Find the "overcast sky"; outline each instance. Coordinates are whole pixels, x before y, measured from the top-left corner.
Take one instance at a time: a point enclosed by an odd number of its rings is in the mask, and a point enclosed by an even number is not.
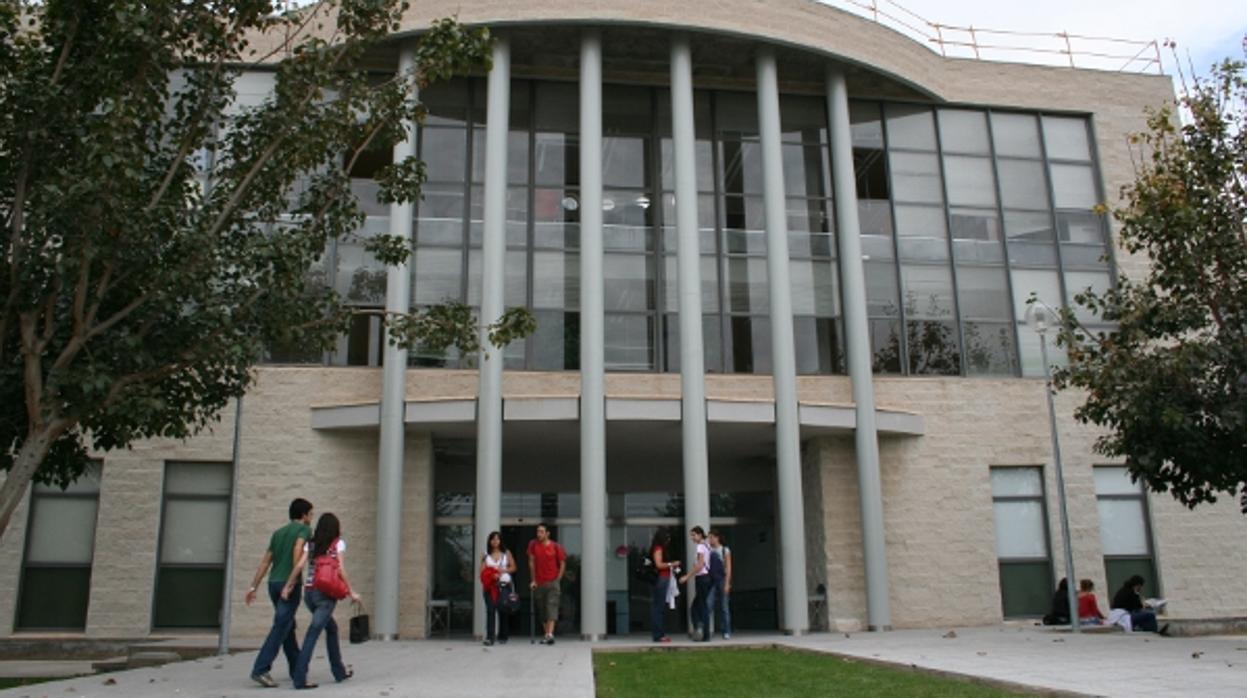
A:
[[[1228,57],[1244,60],[1242,42],[1247,30],[1247,0],[993,0],[897,0],[905,7],[928,20],[948,25],[971,25],[996,29],[1045,32],[1067,31],[1073,33],[1145,40],[1170,38],[1176,41],[1184,64],[1188,54],[1197,71],[1203,75],[1213,62]],[[1172,54],[1166,50],[1162,55],[1166,73],[1174,73]],[[825,0],[832,6],[843,6],[842,0]],[[887,0],[880,0],[880,7],[887,7]],[[1129,54],[1138,49],[1125,49]]]

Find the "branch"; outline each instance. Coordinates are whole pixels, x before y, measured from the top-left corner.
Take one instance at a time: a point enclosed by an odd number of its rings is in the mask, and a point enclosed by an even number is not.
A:
[[[326,1],[316,3],[310,8],[306,18],[298,24],[293,34],[288,33],[280,45],[274,48],[267,53],[257,59],[252,63],[246,66],[249,70],[264,64],[267,60],[283,50],[289,51],[289,46],[292,40],[297,37],[304,31],[323,6],[327,6],[333,3]],[[286,22],[283,28],[289,29],[290,23]]]

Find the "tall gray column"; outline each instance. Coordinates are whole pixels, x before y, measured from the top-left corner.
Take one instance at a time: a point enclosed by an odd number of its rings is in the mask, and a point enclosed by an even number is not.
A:
[[[482,255],[482,284],[480,318],[482,325],[495,321],[504,311],[504,279],[507,152],[509,120],[510,55],[508,40],[499,36],[495,41],[492,52],[492,65],[488,78]],[[502,351],[491,344],[482,328],[477,416],[477,456],[474,537],[477,543],[472,555],[474,559],[474,628],[483,636],[485,615],[479,586],[480,558],[475,551],[484,550],[489,533],[499,528],[502,479]]]
[[[677,35],[671,44],[671,88],[676,217],[681,381],[682,393],[682,445],[685,516],[686,528],[696,525],[709,526],[710,513],[707,450],[703,339],[697,186],[696,179],[694,110],[691,52],[688,35]]]
[[[400,577],[403,460],[407,351],[386,341],[384,349],[382,397],[380,408],[377,512],[376,597],[373,602],[375,621],[373,631],[379,638],[388,640],[397,639]],[[410,278],[408,265],[404,263],[387,267],[386,313],[408,313],[410,309]],[[390,205],[390,234],[410,241],[412,226],[412,205],[408,203],[395,203]],[[393,147],[393,161],[399,162],[415,155],[415,125],[407,122],[404,126],[405,137]],[[398,72],[404,74],[414,69],[414,47],[405,46],[400,50]]]
[[[776,60],[773,51],[767,48],[760,51],[756,60],[759,121],[763,166],[763,186],[767,247],[767,264],[772,336],[772,359],[776,422],[777,474],[783,610],[782,629],[791,635],[808,631],[808,597],[806,580],[804,524],[798,406],[786,212]]]
[[[579,161],[581,194],[580,215],[580,356],[581,382],[580,425],[581,531],[582,535],[581,602],[582,636],[590,640],[603,639],[606,633],[606,463],[604,381],[604,318],[602,180],[602,52],[600,32],[589,29],[582,34],[580,85],[580,136]]]
[[[868,627],[873,630],[888,630],[891,625],[875,405],[867,313],[867,304],[861,248],[846,81],[842,70],[828,70],[826,80],[831,147],[832,176],[836,206],[836,227],[842,283],[847,357],[856,417],[855,441],[867,590]]]

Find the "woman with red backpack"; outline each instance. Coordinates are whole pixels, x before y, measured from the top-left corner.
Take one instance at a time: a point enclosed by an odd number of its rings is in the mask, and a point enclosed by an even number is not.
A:
[[[312,614],[312,620],[306,632],[292,679],[296,689],[316,688],[316,684],[307,682],[308,669],[321,631],[325,631],[328,657],[333,677],[338,683],[350,678],[354,673],[342,663],[337,624],[332,615],[338,601],[348,597],[358,603],[361,597],[353,591],[342,562],[346,546],[340,535],[339,519],[332,513],[321,514],[315,530],[282,593],[284,599],[291,592],[305,561],[309,561],[304,590],[305,603]]]

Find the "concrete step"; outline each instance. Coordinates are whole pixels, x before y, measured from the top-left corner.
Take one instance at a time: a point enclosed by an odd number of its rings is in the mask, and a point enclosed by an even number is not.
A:
[[[138,668],[160,666],[169,663],[183,661],[181,660],[186,659],[177,652],[171,651],[138,651],[129,653],[127,661],[127,668]]]
[[[92,662],[91,667],[93,671],[100,673],[124,670],[130,668],[128,664],[129,660],[129,656],[124,655],[120,656],[112,657]]]

